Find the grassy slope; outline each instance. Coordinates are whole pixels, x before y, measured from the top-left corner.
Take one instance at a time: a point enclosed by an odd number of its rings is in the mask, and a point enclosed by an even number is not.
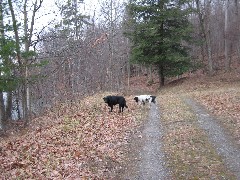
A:
[[[188,78],[176,81],[174,84],[169,84],[159,92],[159,101],[162,112],[162,121],[166,131],[164,137],[165,151],[168,157],[168,161],[174,177],[178,179],[235,179],[231,172],[227,169],[213,147],[209,142],[205,133],[198,126],[196,122],[196,116],[184,102],[182,98],[187,96],[195,99],[205,106],[211,113],[221,119],[221,123],[225,128],[235,139],[236,144],[240,145],[239,130],[240,128],[239,117],[240,108],[238,99],[240,98],[240,81],[236,74],[223,74],[211,78],[207,77],[196,77]]]

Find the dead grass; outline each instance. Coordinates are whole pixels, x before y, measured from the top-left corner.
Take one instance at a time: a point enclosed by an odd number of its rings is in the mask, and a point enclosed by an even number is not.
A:
[[[166,132],[166,136],[164,137],[165,151],[169,158],[168,162],[176,179],[234,179],[234,176],[227,170],[219,156],[209,142],[204,132],[200,129],[196,123],[196,117],[186,105],[181,101],[181,97],[185,96],[189,96],[197,100],[201,104],[205,106],[209,111],[220,120],[220,122],[227,132],[232,135],[238,145],[240,141],[240,75],[238,72],[232,72],[230,73],[220,73],[211,77],[202,75],[194,76],[195,75],[189,76],[173,81],[160,90],[158,98],[162,109],[162,120],[164,124]]]
[[[240,74],[236,71],[234,72],[226,73],[222,72],[211,77],[207,76],[199,75],[198,76],[194,75],[181,79],[175,81],[175,83],[170,83],[160,90],[160,95],[169,94],[174,94],[190,96],[197,100],[201,104],[205,106],[210,112],[220,120],[220,122],[227,132],[232,135],[236,142],[240,148]]]
[[[161,119],[163,125],[165,130],[165,135],[163,139],[164,143],[164,150],[168,158],[168,163],[171,170],[173,174],[174,179],[235,179],[231,172],[227,170],[222,161],[208,140],[206,135],[198,126],[196,122],[196,118],[189,108],[182,101],[178,95],[166,94],[161,96],[160,105],[162,114]]]
[[[219,88],[214,91],[208,92],[196,93],[194,96],[198,101],[206,107],[207,107],[210,112],[217,116],[220,121],[220,122],[229,134],[231,134],[237,143],[240,148],[240,87],[238,88],[231,89],[227,88],[222,88],[219,92]]]

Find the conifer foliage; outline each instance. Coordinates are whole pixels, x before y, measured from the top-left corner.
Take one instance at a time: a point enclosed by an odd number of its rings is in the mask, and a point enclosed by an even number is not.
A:
[[[135,63],[155,65],[158,70],[160,85],[164,85],[164,80],[166,76],[173,76],[181,74],[189,69],[190,65],[190,60],[187,46],[191,39],[191,25],[188,19],[190,11],[187,7],[187,0],[131,0],[128,5],[128,11],[129,19],[126,27],[126,36],[132,41],[131,57],[131,61]]]

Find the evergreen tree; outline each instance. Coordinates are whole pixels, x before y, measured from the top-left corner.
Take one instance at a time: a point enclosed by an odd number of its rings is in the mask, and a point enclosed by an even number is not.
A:
[[[36,61],[37,53],[29,48],[32,47],[32,35],[34,24],[35,14],[41,6],[42,2],[43,1],[39,1],[39,5],[37,5],[38,1],[35,1],[33,11],[31,18],[27,18],[28,14],[27,6],[28,1],[25,1],[23,7],[24,21],[23,25],[17,18],[19,14],[16,14],[17,11],[14,8],[17,2],[12,3],[12,0],[4,1],[4,2],[0,0],[0,66],[0,107],[2,107],[1,112],[5,113],[3,118],[8,119],[11,117],[12,109],[12,105],[13,91],[21,92],[21,96],[19,92],[19,97],[14,97],[14,99],[21,99],[22,116],[26,123],[28,118],[28,112],[30,112],[30,108],[29,84],[35,82],[38,77],[40,77],[40,74],[30,74],[29,71],[33,68],[41,67],[45,65],[48,61]],[[3,92],[7,94],[7,101],[6,106],[3,100]],[[30,28],[28,28],[28,19],[31,19]],[[22,29],[24,29],[24,34],[25,35],[21,36]],[[21,118],[19,111],[19,118]]]
[[[58,26],[63,28],[63,29],[65,33],[70,35],[76,39],[79,39],[81,36],[81,29],[85,24],[89,25],[90,24],[89,21],[90,16],[85,15],[80,12],[80,4],[84,4],[84,0],[67,0],[66,4],[64,5],[58,5],[61,12],[61,14],[63,17],[62,21]]]
[[[5,27],[3,22],[4,18],[4,12],[6,12],[6,3],[1,0],[0,1],[0,130],[3,129],[4,131],[7,120],[11,115],[12,101],[12,90],[16,89],[17,84],[17,80],[13,75],[12,71],[14,67],[14,64],[12,63],[12,59],[15,55],[14,51],[15,47],[15,45],[14,41],[10,38],[6,38],[4,34],[6,28],[7,30],[12,29],[7,26]],[[5,97],[4,95],[3,91],[4,93],[5,91]]]
[[[188,53],[187,43],[190,39],[191,30],[191,26],[188,20],[188,16],[190,12],[186,5],[188,0],[131,0],[128,5],[129,15],[132,19],[128,23],[130,26],[126,32],[127,37],[129,37],[132,43],[131,60],[133,62],[141,64],[151,64],[157,66],[159,75],[160,85],[164,85],[165,76],[171,76],[181,74],[186,71],[187,71],[190,65],[190,60]]]

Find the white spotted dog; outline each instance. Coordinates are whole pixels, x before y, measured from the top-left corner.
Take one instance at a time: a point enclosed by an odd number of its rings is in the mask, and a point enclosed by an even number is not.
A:
[[[155,105],[156,101],[156,96],[148,95],[138,95],[140,96],[135,96],[134,99],[138,104],[141,104],[145,105],[145,103],[149,103],[149,107],[151,104],[152,103],[154,103]]]

